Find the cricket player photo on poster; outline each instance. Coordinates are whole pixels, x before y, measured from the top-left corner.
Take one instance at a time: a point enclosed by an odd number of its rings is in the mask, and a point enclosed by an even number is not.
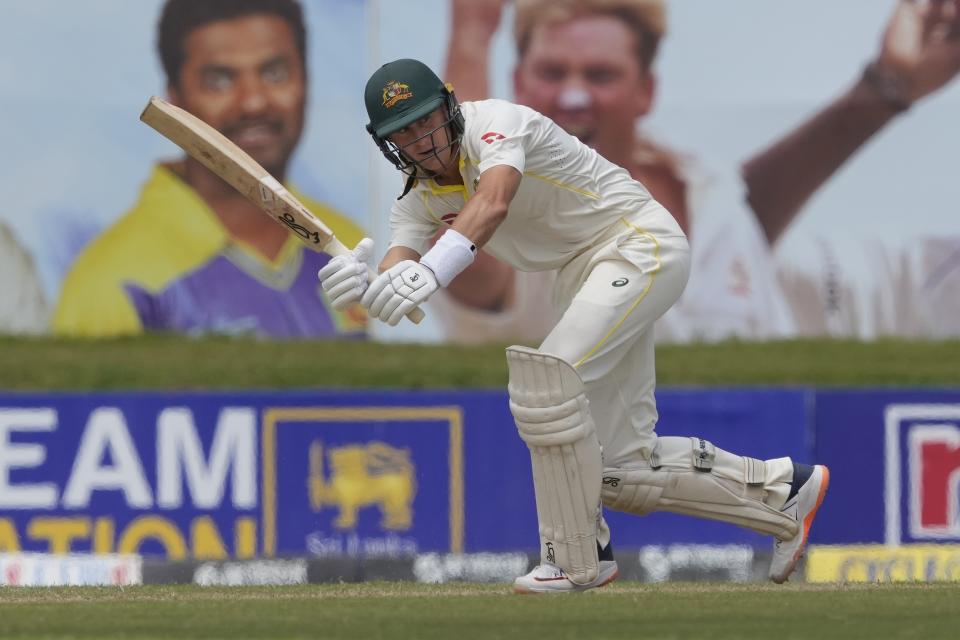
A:
[[[351,247],[363,236],[368,220],[365,195],[366,156],[360,149],[362,135],[326,123],[348,121],[359,104],[355,95],[365,69],[366,4],[362,1],[297,3],[290,0],[257,0],[194,2],[155,0],[134,5],[93,3],[46,11],[27,2],[9,4],[10,17],[2,26],[4,42],[31,52],[37,47],[29,34],[83,31],[86,42],[81,48],[68,36],[49,38],[42,52],[25,56],[2,91],[11,116],[0,126],[5,143],[20,160],[0,177],[8,206],[1,216],[32,258],[44,303],[42,322],[32,322],[33,306],[26,304],[3,314],[19,316],[0,324],[15,329],[27,322],[65,336],[104,337],[152,332],[241,335],[277,338],[365,339],[366,318],[359,308],[337,311],[325,306],[314,276],[329,256],[305,250],[289,229],[278,227],[212,174],[136,121],[148,95],[165,95],[222,131],[264,165]],[[51,80],[32,91],[12,90],[40,76]],[[80,78],[101,76],[93,89],[71,87]],[[86,98],[65,109],[62,96],[83,94]],[[332,68],[326,61],[345,52],[344,63]],[[97,162],[83,161],[96,149]],[[340,149],[334,158],[326,145]]]
[[[0,289],[5,293],[0,300],[0,333],[21,334],[33,334],[42,333],[47,330],[48,316],[47,304],[32,257],[20,244],[9,228],[0,221]]]
[[[657,325],[658,341],[678,341],[825,335],[871,339],[882,336],[957,336],[960,234],[945,203],[956,200],[950,118],[960,98],[956,3],[901,0],[845,3],[839,8],[824,0],[797,8],[749,0],[728,4],[669,2],[665,0],[570,1],[435,0],[410,28],[445,34],[442,46],[432,39],[395,39],[392,35],[410,30],[382,29],[384,57],[414,55],[436,66],[462,99],[509,98],[537,109],[628,170],[664,202],[690,237],[693,263],[690,283],[679,301]],[[482,253],[460,279],[430,301],[449,340],[468,342],[543,337],[555,317],[544,312],[551,274],[516,273]],[[387,3],[380,5],[381,24],[404,24],[404,17]],[[712,28],[736,15],[743,32]],[[813,49],[807,35],[827,30]],[[901,190],[879,189],[880,185],[901,184]],[[907,211],[911,228],[901,228]]]

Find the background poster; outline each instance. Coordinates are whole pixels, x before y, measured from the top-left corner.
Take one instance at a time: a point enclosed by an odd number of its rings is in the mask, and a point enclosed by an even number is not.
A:
[[[0,133],[6,152],[0,162],[0,225],[10,228],[14,241],[30,254],[48,310],[52,311],[67,271],[81,249],[133,205],[155,162],[178,158],[182,152],[137,119],[150,95],[166,96],[165,79],[157,51],[157,24],[163,3],[158,0],[131,3],[120,0],[93,0],[68,4],[43,0],[4,2],[5,19],[0,27],[3,118]],[[302,3],[307,37],[307,89],[305,129],[289,166],[289,181],[314,200],[327,204],[364,228],[370,226],[367,205],[368,138],[362,127],[362,90],[368,63],[366,55],[367,12],[364,0],[313,0]],[[17,286],[0,275],[5,290]]]
[[[132,205],[155,160],[178,156],[178,150],[136,120],[149,95],[164,93],[164,80],[154,46],[161,1],[88,0],[78,4],[14,0],[3,4],[8,18],[1,26],[0,98],[5,106],[0,132],[6,151],[0,162],[0,236],[6,257],[0,275],[7,299],[0,308],[0,329],[43,333],[67,271],[81,249]],[[812,196],[763,260],[746,268],[744,277],[790,285],[786,304],[800,308],[766,334],[740,337],[757,338],[803,335],[944,337],[958,335],[956,300],[960,299],[960,237],[955,212],[960,186],[954,178],[957,129],[952,125],[960,98],[960,83],[952,80],[880,130]],[[740,165],[848,90],[879,51],[882,33],[899,3],[895,0],[814,1],[794,6],[747,0],[719,3],[702,0],[667,1],[667,27],[654,68],[657,80],[653,108],[640,125],[646,135],[691,160],[703,192],[695,194],[703,219],[715,220],[713,234],[736,233],[723,216],[745,210]],[[451,32],[451,3],[447,0],[406,2],[311,0],[303,3],[309,39],[307,126],[291,165],[290,178],[305,194],[340,211],[373,235],[380,256],[388,241],[387,214],[402,180],[369,141],[361,95],[366,76],[382,62],[402,57],[418,57],[442,73]],[[512,38],[513,4],[506,1],[490,59],[491,95],[510,99],[516,55]],[[435,341],[446,339],[442,310],[421,326],[370,327],[377,339]],[[690,314],[686,331],[662,334],[678,340],[723,338],[707,329],[713,314]],[[690,284],[687,299],[703,299],[708,288]]]
[[[800,310],[772,335],[834,335],[872,339],[880,335],[956,336],[960,327],[936,318],[959,315],[954,306],[960,274],[960,232],[954,216],[960,188],[954,179],[956,132],[952,124],[960,98],[960,85],[955,78],[883,127],[806,202],[784,234],[748,275],[761,280],[760,270],[776,273],[775,281],[791,288],[783,295]],[[851,88],[880,50],[882,35],[900,2],[859,0],[838,4],[822,0],[795,5],[748,0],[719,3],[702,0],[667,1],[667,27],[653,66],[657,87],[651,112],[637,125],[648,137],[692,160],[699,185],[693,205],[720,228],[699,235],[718,242],[742,230],[728,221],[746,209],[740,169],[745,160],[782,138]],[[387,2],[377,3],[381,60],[413,56],[443,70],[451,27],[451,2],[434,0],[416,3],[416,9]],[[493,97],[514,98],[513,73],[518,59],[512,35],[514,4],[506,1],[490,54],[490,92]],[[379,186],[390,195],[397,191],[395,172],[381,161]],[[710,340],[709,325],[718,315],[693,314],[694,332]],[[692,278],[687,299],[703,298],[716,288],[695,286]],[[383,214],[388,209],[389,197],[373,210]],[[909,309],[910,319],[897,316],[898,310]]]

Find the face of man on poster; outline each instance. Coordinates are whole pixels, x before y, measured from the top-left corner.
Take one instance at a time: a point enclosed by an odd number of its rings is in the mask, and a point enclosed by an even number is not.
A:
[[[256,14],[201,26],[190,32],[182,43],[183,59],[177,75],[169,79],[168,91],[173,102],[200,118],[231,139],[273,175],[282,178],[290,158],[303,130],[306,88],[305,63],[290,24],[276,15]]]
[[[654,78],[647,61],[640,59],[638,38],[622,20],[610,15],[594,15],[573,21],[537,23],[530,31],[513,75],[514,89],[517,100],[550,117],[566,130],[608,158],[622,157],[630,152],[631,137],[623,134],[631,131],[636,121],[650,111],[654,92]]]

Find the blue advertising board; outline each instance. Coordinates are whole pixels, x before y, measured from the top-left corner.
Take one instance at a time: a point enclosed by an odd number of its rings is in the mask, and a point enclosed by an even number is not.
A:
[[[536,550],[537,529],[528,452],[517,436],[504,391],[348,391],[193,393],[6,394],[0,397],[0,550],[131,552],[177,559],[234,558],[265,556],[410,555],[414,553]],[[663,435],[699,435],[726,449],[759,457],[804,456],[808,442],[805,390],[689,390],[671,389],[659,393],[660,430]],[[759,543],[764,539],[740,528],[662,513],[642,518],[608,513],[618,547],[666,543]]]
[[[660,415],[657,431],[661,436],[698,436],[711,441],[717,447],[739,454],[764,459],[788,456],[801,461],[810,460],[809,444],[812,440],[808,412],[811,392],[803,389],[748,389],[718,388],[685,390],[666,388],[657,391],[658,410]],[[772,545],[770,538],[729,524],[664,513],[654,513],[641,518],[608,511],[606,516],[613,532],[615,545],[631,547],[654,544],[746,544],[767,549]]]
[[[816,424],[814,458],[831,468],[831,490],[821,509],[811,536],[812,542],[823,544],[884,543],[891,545],[919,542],[960,542],[960,399],[960,392],[951,390],[836,390],[817,392],[813,419]]]

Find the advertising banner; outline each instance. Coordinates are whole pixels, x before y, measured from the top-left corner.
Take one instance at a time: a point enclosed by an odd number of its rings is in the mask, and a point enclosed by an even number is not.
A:
[[[953,179],[960,84],[948,11],[921,20],[926,4],[899,0],[815,0],[795,5],[746,0],[719,3],[660,0],[621,0],[564,12],[548,0],[494,1],[266,0],[249,11],[226,2],[213,14],[182,0],[55,2],[48,0],[6,0],[0,39],[17,63],[3,66],[0,179],[0,332],[103,336],[154,331],[442,342],[537,341],[549,331],[552,273],[518,273],[482,260],[461,287],[440,291],[427,302],[428,319],[422,325],[366,323],[362,311],[334,311],[319,290],[315,275],[327,258],[304,252],[183,159],[182,153],[136,119],[150,95],[163,95],[222,129],[318,213],[348,246],[372,235],[377,261],[389,247],[389,212],[405,181],[366,134],[365,81],[385,61],[413,57],[428,63],[465,102],[500,97],[535,108],[633,175],[672,213],[691,241],[692,273],[683,298],[658,322],[658,340],[676,342],[816,336],[941,338],[960,335],[960,236],[952,203],[960,202],[960,183]]]
[[[806,578],[808,582],[826,583],[849,582],[907,582],[960,581],[960,544],[912,544],[894,547],[882,545],[812,546],[808,551]]]
[[[143,584],[142,557],[135,555],[103,554],[99,555],[81,554],[69,554],[55,555],[44,553],[0,553],[0,586],[30,587],[43,586],[117,586],[121,587]]]
[[[415,57],[440,70],[462,100],[507,99],[538,110],[638,179],[674,216],[691,241],[691,277],[681,301],[658,322],[658,340],[675,342],[824,335],[874,339],[879,336],[940,337],[960,335],[960,231],[951,215],[960,192],[953,170],[957,133],[952,124],[960,99],[959,64],[937,62],[957,52],[950,15],[937,27],[927,4],[898,0],[811,0],[798,5],[750,0],[714,2],[644,0],[556,3],[549,0],[486,1],[418,0],[416,12],[403,3],[379,2],[380,59]],[[549,287],[542,274],[516,273],[511,286],[523,296],[499,309],[479,308],[467,296],[441,293],[430,300],[440,335],[464,343],[548,331],[537,292]],[[377,229],[387,229],[386,212],[403,185],[395,169],[376,157],[380,169]]]
[[[0,552],[139,554],[176,560],[215,560],[303,556],[317,558],[410,557],[420,554],[536,551],[538,543],[529,454],[516,432],[505,392],[476,390],[463,392],[349,391],[198,393],[9,394],[0,396]],[[698,435],[723,448],[759,457],[806,457],[808,398],[803,390],[664,390],[660,395],[660,432],[665,435]],[[617,548],[637,548],[647,545],[769,545],[771,540],[736,527],[661,513],[642,518],[607,512]]]
[[[363,315],[332,311],[321,296],[315,274],[327,257],[312,252],[198,166],[184,160],[186,154],[137,119],[152,95],[163,96],[220,129],[303,201],[346,243],[353,247],[369,228],[368,179],[369,139],[359,118],[367,59],[367,1],[358,0],[273,1],[241,5],[170,0],[95,0],[79,4],[14,0],[4,5],[7,18],[0,26],[6,59],[20,62],[3,66],[0,94],[6,117],[0,127],[7,154],[0,162],[0,288],[0,333],[54,333],[66,335],[108,336],[149,331],[355,338],[366,335]]]
[[[960,541],[960,403],[960,392],[953,390],[881,390],[817,391],[813,418],[815,426],[815,460],[830,467],[832,478],[829,496],[820,511],[811,538],[814,542],[830,544],[881,543],[896,545],[903,543],[955,543]]]

